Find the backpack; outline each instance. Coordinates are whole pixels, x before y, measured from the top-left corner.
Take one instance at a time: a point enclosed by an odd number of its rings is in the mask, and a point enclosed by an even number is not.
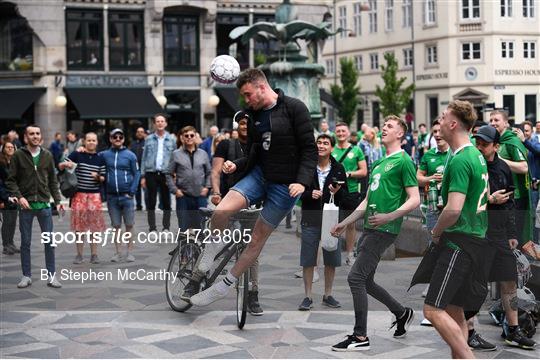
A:
[[[64,197],[69,198],[73,197],[77,191],[77,177],[75,172],[71,172],[66,170],[63,170],[58,173],[58,179],[60,187],[61,192]]]

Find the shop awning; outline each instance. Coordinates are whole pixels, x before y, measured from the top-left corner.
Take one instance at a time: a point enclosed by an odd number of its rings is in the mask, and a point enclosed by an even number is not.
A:
[[[331,94],[329,93],[324,89],[320,88],[319,90],[320,96],[321,101],[322,101],[335,108],[336,106],[336,105]]]
[[[235,87],[216,87],[215,90],[218,96],[224,100],[230,108],[236,112],[236,111],[241,110],[241,108],[239,104],[239,92],[237,88]]]
[[[21,119],[23,114],[46,90],[45,88],[29,87],[27,88],[20,88],[0,89],[0,120],[14,120]]]
[[[78,112],[81,119],[103,119],[126,118],[147,118],[164,111],[158,103],[156,99],[151,92],[150,88],[63,88]]]

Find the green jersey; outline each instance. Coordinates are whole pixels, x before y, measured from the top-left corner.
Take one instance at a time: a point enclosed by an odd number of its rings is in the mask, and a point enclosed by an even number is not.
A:
[[[47,209],[50,207],[50,203],[48,202],[33,201],[29,201],[29,205],[32,210],[38,210]],[[41,155],[41,153],[40,155],[41,150],[36,156],[32,155],[33,163],[36,168],[36,170],[39,164]]]
[[[443,173],[446,165],[449,160],[451,156],[450,152],[448,150],[444,152],[439,151],[436,147],[426,152],[422,158],[421,163],[420,161],[419,169],[426,172],[426,176],[431,176],[436,173]]]
[[[391,213],[403,205],[407,198],[406,187],[418,187],[415,167],[413,162],[406,152],[400,150],[382,159],[376,161],[373,165],[368,188],[368,208],[372,205],[376,205],[376,213]],[[368,220],[368,211],[366,211],[364,218],[364,228],[369,228],[398,235],[403,219],[399,218],[387,224],[375,228],[369,225]]]
[[[518,147],[513,145],[511,141],[507,142],[501,140],[499,149],[498,154],[501,158],[515,162],[527,161],[526,157],[523,154]],[[515,199],[519,199],[527,196],[528,191],[529,187],[528,179],[528,175],[524,174],[517,174],[512,172],[513,181],[515,185],[514,196]],[[501,136],[501,138],[508,138],[512,139],[514,136],[510,133],[506,133],[510,130],[506,130]]]
[[[352,147],[345,157],[341,162],[346,172],[349,172],[358,170],[358,162],[366,159],[363,152],[359,147],[354,145],[349,145]],[[357,178],[348,178],[347,181],[348,191],[351,193],[355,193],[359,192],[359,187]],[[336,146],[332,151],[332,155],[336,161],[340,161],[343,155],[344,155],[348,148],[340,148]]]
[[[484,238],[487,228],[487,213],[486,209],[488,200],[488,173],[486,161],[483,156],[473,145],[469,143],[455,151],[445,170],[442,185],[442,191],[443,203],[446,207],[448,200],[448,194],[452,192],[462,193],[466,196],[464,204],[458,219],[455,224],[445,230],[445,232],[458,233]]]

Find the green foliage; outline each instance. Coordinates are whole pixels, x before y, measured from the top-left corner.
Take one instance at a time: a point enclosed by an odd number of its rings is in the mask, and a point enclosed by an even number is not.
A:
[[[344,122],[350,124],[354,119],[359,102],[359,96],[360,88],[357,84],[359,75],[354,62],[352,59],[344,58],[340,58],[340,78],[341,86],[332,84],[331,89],[332,98],[336,104],[338,117]]]
[[[412,84],[403,89],[401,88],[407,78],[405,77],[397,78],[398,64],[394,54],[389,52],[385,54],[386,66],[380,65],[383,73],[382,76],[384,83],[384,87],[380,88],[377,84],[375,94],[380,100],[380,111],[384,117],[392,114],[399,116],[404,112],[412,96],[415,86],[416,85]]]
[[[260,52],[259,52],[254,55],[254,63],[255,67],[257,67],[266,63],[267,61],[267,56],[264,54]]]

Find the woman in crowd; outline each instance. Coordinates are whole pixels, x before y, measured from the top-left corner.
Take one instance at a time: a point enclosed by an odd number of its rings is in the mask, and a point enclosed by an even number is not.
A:
[[[383,148],[377,135],[375,128],[369,128],[364,135],[364,139],[368,146],[368,150],[365,154],[368,159],[368,167],[371,168],[371,165],[376,161],[382,158],[384,153]]]
[[[218,133],[217,135],[213,137],[211,147],[211,151],[210,162],[211,162],[216,150],[218,145],[221,141],[225,140],[225,136],[224,134],[220,134]]]
[[[15,152],[15,145],[11,142],[7,141],[3,144],[0,156],[0,185],[3,189],[0,201],[0,206],[2,217],[2,225],[1,230],[3,249],[3,254],[12,255],[16,253],[20,253],[20,251],[14,244],[14,237],[17,219],[17,206],[13,203],[9,201],[9,198],[4,186],[6,180],[8,176],[9,166],[12,157]]]
[[[71,169],[75,167],[75,171],[77,178],[77,191],[71,200],[71,207],[72,211],[71,220],[71,226],[74,231],[79,232],[101,232],[105,230],[105,224],[102,212],[102,202],[100,190],[101,183],[105,181],[106,167],[105,160],[97,154],[96,150],[98,145],[97,134],[90,132],[85,135],[84,142],[84,152],[74,151],[67,157],[65,161],[59,164],[59,169],[63,170],[67,168]],[[93,239],[86,239],[90,242],[91,255],[90,262],[94,264],[100,263],[97,254],[97,243],[94,243]],[[78,264],[83,263],[83,251],[84,243],[77,243],[77,254],[73,263]]]

